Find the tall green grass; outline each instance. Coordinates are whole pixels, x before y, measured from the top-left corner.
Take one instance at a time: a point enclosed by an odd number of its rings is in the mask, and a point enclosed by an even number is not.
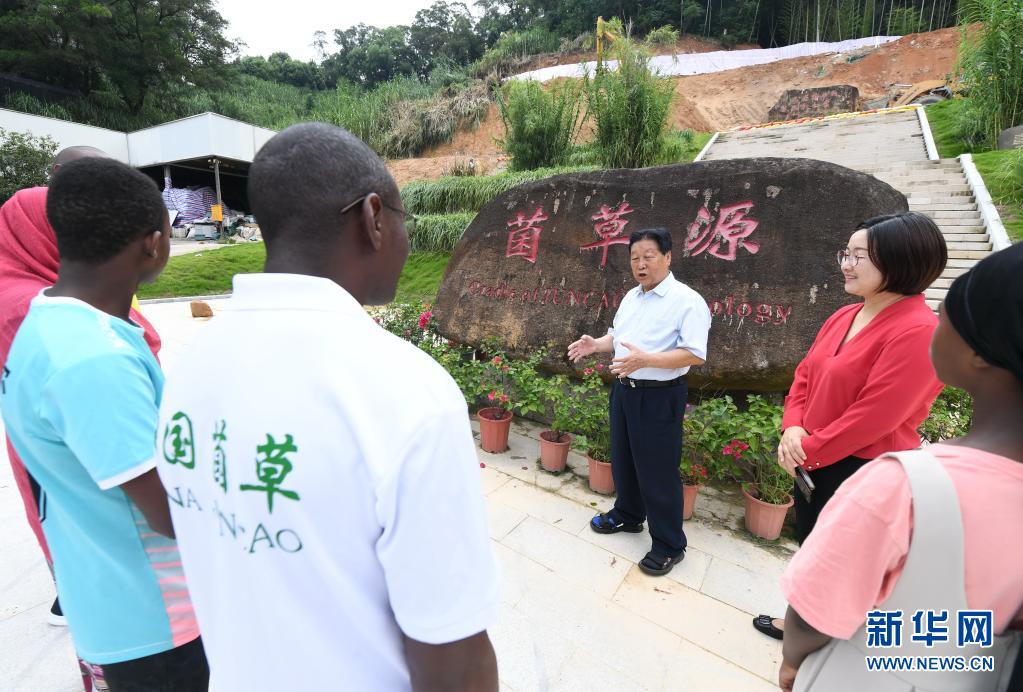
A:
[[[422,252],[451,252],[476,214],[469,212],[457,212],[449,214],[428,214],[418,216],[415,232],[410,235],[410,246],[413,253]]]
[[[584,79],[588,114],[595,124],[595,140],[603,167],[611,168],[637,168],[649,166],[657,162],[659,153],[666,144],[664,140],[670,107],[674,94],[674,85],[672,81],[657,74],[649,65],[649,57],[644,50],[627,40],[622,39],[615,43],[614,57],[618,60],[617,70],[600,70]]]
[[[545,87],[538,82],[530,80],[516,80],[508,83],[498,95],[499,110],[505,130],[505,137],[500,143],[511,158],[510,168],[518,171],[557,166],[564,163],[582,123],[581,114],[582,92],[574,81],[567,80],[560,84]]]
[[[959,8],[962,31],[962,41],[960,49],[960,67],[962,71],[962,86],[969,92],[971,107],[963,123],[971,126],[973,133],[992,147],[1000,132],[1023,121],[1023,4],[1018,0],[961,0]],[[970,27],[978,22],[983,25],[977,28]]]
[[[403,206],[407,211],[419,215],[466,213],[475,214],[487,203],[504,192],[523,183],[541,179],[562,173],[589,170],[593,170],[594,166],[581,166],[531,170],[474,177],[444,177],[434,181],[418,181],[407,184],[401,190]]]

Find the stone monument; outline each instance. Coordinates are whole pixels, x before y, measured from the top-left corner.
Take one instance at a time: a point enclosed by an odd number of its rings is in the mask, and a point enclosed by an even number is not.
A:
[[[547,343],[551,348],[550,367],[564,371],[571,369],[564,356],[568,344],[582,334],[604,335],[624,294],[636,285],[630,270],[629,235],[633,230],[666,227],[673,237],[672,272],[705,297],[713,316],[707,364],[690,372],[691,386],[764,391],[784,391],[824,320],[842,305],[856,300],[845,293],[837,256],[860,221],[875,215],[907,211],[905,196],[874,177],[817,160],[764,158],[716,161],[633,170],[611,170],[565,174],[513,188],[493,200],[480,211],[453,252],[434,309],[441,335],[459,342],[477,345],[497,338],[510,353],[524,355]]]

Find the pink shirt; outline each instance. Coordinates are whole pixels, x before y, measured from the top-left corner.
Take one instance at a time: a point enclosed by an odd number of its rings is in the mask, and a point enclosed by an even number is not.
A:
[[[885,602],[902,572],[912,531],[912,507],[909,483],[900,463],[893,459],[877,459],[862,468],[839,488],[822,512],[814,530],[795,555],[781,581],[786,600],[806,622],[819,631],[836,638],[848,639],[865,623],[867,611]],[[994,610],[994,633],[1023,628],[1023,552],[1020,548],[1020,536],[1023,531],[1023,463],[966,447],[935,445],[926,448],[941,461],[953,480],[959,499],[964,530],[966,599],[971,608]]]

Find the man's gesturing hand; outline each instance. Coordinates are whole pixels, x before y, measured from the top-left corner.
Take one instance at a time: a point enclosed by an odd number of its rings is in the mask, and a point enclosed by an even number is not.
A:
[[[620,344],[629,350],[629,355],[614,358],[610,370],[614,375],[621,377],[627,376],[636,370],[644,367],[648,367],[646,360],[648,354],[632,344],[625,342]]]
[[[594,354],[597,350],[597,344],[595,339],[589,335],[583,335],[576,341],[569,345],[568,352],[569,359],[576,362],[583,358]]]

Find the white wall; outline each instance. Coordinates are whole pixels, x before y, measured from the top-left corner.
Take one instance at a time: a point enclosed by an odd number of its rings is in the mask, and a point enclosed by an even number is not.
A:
[[[28,132],[35,136],[48,136],[57,142],[58,150],[72,146],[92,146],[102,150],[111,156],[125,163],[129,162],[128,138],[125,133],[71,122],[4,109],[0,109],[0,128],[11,131]]]
[[[57,142],[58,150],[70,146],[88,145],[101,149],[112,157],[136,167],[141,167],[210,156],[218,156],[244,162],[251,162],[261,146],[276,133],[269,130],[211,113],[201,114],[127,134],[121,132],[45,117],[0,108],[0,128],[11,131],[28,132],[35,136],[49,136]]]
[[[269,130],[211,113],[205,113],[127,134],[131,165],[140,167],[210,156],[218,156],[250,163],[261,145],[276,133]]]

